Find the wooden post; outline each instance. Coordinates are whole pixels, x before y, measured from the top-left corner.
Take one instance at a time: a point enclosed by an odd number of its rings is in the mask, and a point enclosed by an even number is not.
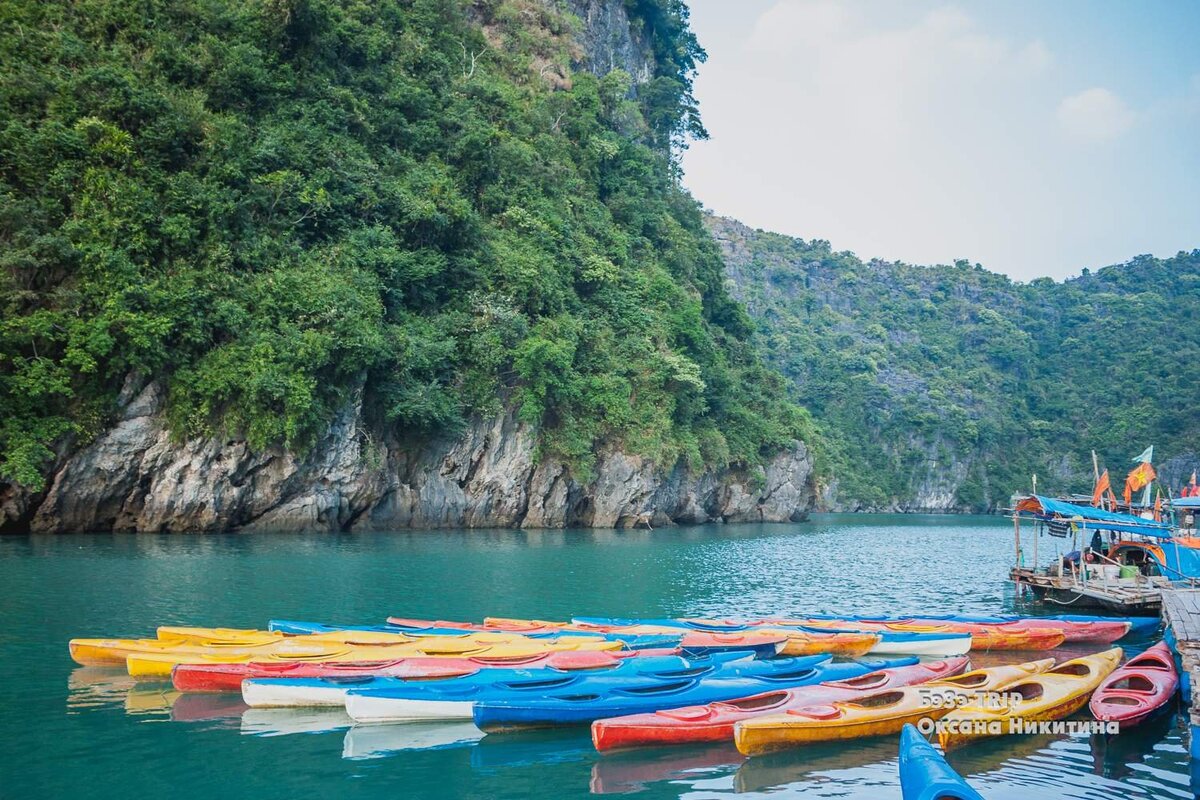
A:
[[[1032,567],[1036,572],[1038,565],[1038,545],[1040,537],[1040,532],[1035,524]]]
[[[1020,567],[1021,544],[1020,543],[1020,517],[1014,512],[1013,518],[1014,524],[1015,566]]]

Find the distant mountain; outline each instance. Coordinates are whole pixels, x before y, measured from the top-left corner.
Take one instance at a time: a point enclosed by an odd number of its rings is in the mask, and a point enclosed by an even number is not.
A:
[[[965,261],[935,267],[861,260],[849,252],[834,252],[827,241],[806,241],[750,228],[730,219],[710,216],[706,222],[723,249],[731,292],[760,324],[770,361],[790,379],[796,399],[812,412],[823,434],[826,506],[837,509],[969,510],[1003,505],[1013,491],[1027,489],[1035,472],[1046,491],[1086,490],[1092,482],[1091,450],[1122,477],[1132,457],[1154,443],[1162,478],[1174,487],[1194,468],[1200,443],[1200,250],[1165,259],[1143,256],[1062,282],[1042,278],[1024,285]]]

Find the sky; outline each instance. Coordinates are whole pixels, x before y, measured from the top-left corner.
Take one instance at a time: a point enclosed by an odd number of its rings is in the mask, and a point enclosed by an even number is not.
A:
[[[710,56],[696,77],[695,92],[710,139],[693,143],[683,156],[684,183],[705,207],[753,226],[808,239],[822,239],[860,256],[925,264],[965,259],[1020,280],[1049,276],[1058,279],[1148,253],[1165,257],[1200,245],[1200,2],[1085,0],[956,0],[845,0],[690,0],[692,27]]]

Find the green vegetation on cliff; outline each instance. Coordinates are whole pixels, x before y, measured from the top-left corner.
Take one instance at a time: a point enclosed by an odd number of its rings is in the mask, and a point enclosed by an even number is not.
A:
[[[624,4],[656,54],[657,73],[632,93],[628,73],[574,71],[579,20],[549,4],[530,0],[384,0],[149,0],[0,1],[0,477],[38,487],[58,445],[91,437],[109,423],[120,388],[130,374],[160,378],[168,388],[170,421],[178,434],[243,434],[255,447],[278,441],[302,449],[358,391],[374,420],[424,434],[452,430],[472,413],[494,413],[507,403],[544,430],[543,445],[585,470],[596,442],[610,440],[668,463],[681,456],[695,464],[754,460],[804,431],[805,413],[780,399],[783,385],[754,355],[751,321],[725,289],[720,253],[707,236],[696,203],[678,187],[670,152],[684,135],[703,135],[690,89],[695,63],[703,58],[679,0],[637,0]]]
[[[1146,445],[1155,444],[1160,457],[1195,452],[1200,433],[1196,386],[1200,386],[1200,250],[1163,260],[1145,256],[1061,283],[1043,278],[1024,285],[966,262],[931,267],[876,261],[865,263],[849,252],[833,253],[828,242],[800,240],[750,229],[726,219],[709,220],[724,247],[736,293],[763,327],[771,361],[793,381],[796,399],[810,409],[820,428],[842,504],[880,507],[912,505],[920,485],[931,477],[954,491],[957,506],[971,508],[1007,502],[1010,492],[1028,487],[1033,472],[1052,490],[1090,490],[1090,448],[1119,473]]]

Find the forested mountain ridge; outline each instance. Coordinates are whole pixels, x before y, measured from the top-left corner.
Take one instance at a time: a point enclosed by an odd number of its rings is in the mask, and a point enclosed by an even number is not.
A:
[[[690,84],[701,51],[680,0],[388,0],[255,0],[248,2],[10,1],[0,20],[0,310],[0,503],[8,526],[121,528],[447,524],[610,524],[640,520],[666,504],[666,516],[692,520],[750,516],[786,482],[797,514],[805,505],[807,419],[756,354],[751,321],[724,286],[723,265],[694,201],[679,188],[674,154],[685,135],[703,136]],[[539,481],[549,507],[530,516],[531,485]]]
[[[1200,431],[1200,250],[1165,259],[1143,256],[1062,282],[1042,278],[1024,285],[966,262],[928,267],[876,260],[865,262],[822,241],[806,241],[753,229],[732,220],[711,216],[706,221],[723,248],[732,293],[744,302],[761,329],[771,362],[791,379],[795,398],[814,414],[827,450],[825,505],[839,509],[914,510],[974,510],[1004,505],[1013,491],[1027,490],[1033,473],[1048,492],[1090,489],[1092,448],[1116,475],[1123,475],[1130,458],[1154,443],[1164,479],[1176,486],[1195,467]]]

